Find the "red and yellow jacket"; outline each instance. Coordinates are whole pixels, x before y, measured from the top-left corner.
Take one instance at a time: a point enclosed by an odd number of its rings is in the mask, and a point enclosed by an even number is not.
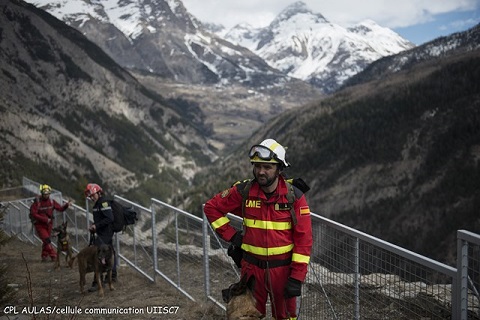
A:
[[[262,260],[278,260],[291,259],[291,277],[303,282],[307,272],[307,266],[309,262],[312,244],[312,232],[310,212],[307,202],[303,194],[295,199],[294,207],[297,223],[293,223],[291,210],[281,205],[288,203],[287,197],[288,191],[287,182],[280,176],[278,185],[274,194],[267,199],[259,184],[253,181],[245,205],[245,211],[243,219],[244,231],[242,249],[248,254]],[[239,184],[216,195],[205,204],[204,211],[207,218],[216,232],[226,241],[231,241],[237,230],[230,225],[230,220],[225,216],[229,212],[242,218],[242,206],[243,198],[238,188]]]

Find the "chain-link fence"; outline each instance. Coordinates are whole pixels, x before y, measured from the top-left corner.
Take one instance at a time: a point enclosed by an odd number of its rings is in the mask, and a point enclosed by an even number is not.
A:
[[[450,319],[453,311],[453,289],[457,269],[432,260],[332,221],[313,214],[312,216],[315,244],[304,289],[301,313],[303,319],[427,319]]]
[[[480,236],[459,230],[459,254],[456,268],[441,263],[409,251],[312,213],[312,225],[314,241],[309,269],[299,304],[299,319],[479,319]],[[207,220],[194,215],[155,199],[151,200],[150,208],[143,207],[126,199],[115,196],[116,200],[127,206],[133,206],[138,213],[138,221],[116,235],[116,249],[120,262],[136,269],[140,274],[153,281],[161,277],[193,301],[210,301],[225,310],[220,291],[239,280],[239,270],[226,253],[229,244],[220,239],[211,228]],[[28,218],[29,207],[34,197],[1,202],[1,209],[4,213],[3,229],[11,235],[15,235],[24,241],[38,242]],[[91,220],[87,201],[86,209],[73,205],[64,212],[55,214],[55,226],[66,220],[75,251],[89,245],[88,226]],[[24,179],[29,191],[38,192],[38,184]],[[241,220],[237,217],[229,215],[231,222],[237,229],[241,229]],[[52,194],[62,204],[61,193]]]

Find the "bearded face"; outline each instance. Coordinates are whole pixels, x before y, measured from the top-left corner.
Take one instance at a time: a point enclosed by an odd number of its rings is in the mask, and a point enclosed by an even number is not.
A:
[[[254,176],[261,187],[268,187],[272,185],[277,179],[280,172],[278,164],[270,163],[254,163],[254,167],[253,172]]]

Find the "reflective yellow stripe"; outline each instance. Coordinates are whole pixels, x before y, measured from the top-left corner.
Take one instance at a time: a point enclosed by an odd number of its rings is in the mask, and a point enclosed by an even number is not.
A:
[[[244,218],[244,223],[247,227],[263,229],[268,230],[290,230],[292,227],[291,222],[281,222],[267,221],[250,219]]]
[[[275,149],[279,146],[281,145],[277,142],[278,143],[274,143],[268,148],[271,150],[274,152],[275,152]]]
[[[267,248],[252,246],[252,245],[245,244],[245,243],[241,245],[242,249],[248,252],[259,255],[266,256],[282,254],[290,252],[293,249],[294,245],[292,244],[284,246]]]
[[[304,263],[308,264],[310,260],[310,257],[308,256],[296,253],[293,253],[292,256],[292,261],[297,262]]]
[[[211,224],[214,230],[215,230],[220,227],[226,224],[231,221],[226,217],[222,217],[211,223]]]

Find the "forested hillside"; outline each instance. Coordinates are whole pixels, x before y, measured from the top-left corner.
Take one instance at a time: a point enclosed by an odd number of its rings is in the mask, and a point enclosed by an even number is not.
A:
[[[218,162],[215,170],[197,178],[209,189],[202,195],[206,198],[226,187],[229,181],[252,176],[247,156],[248,147],[266,137],[275,138],[288,148],[287,155],[293,166],[288,175],[303,177],[312,187],[308,197],[312,211],[415,251],[440,260],[452,261],[455,250],[455,231],[462,228],[480,233],[478,213],[480,201],[480,50],[451,57],[433,60],[384,79],[348,88],[324,100],[276,118],[266,127],[258,132],[233,155]]]

